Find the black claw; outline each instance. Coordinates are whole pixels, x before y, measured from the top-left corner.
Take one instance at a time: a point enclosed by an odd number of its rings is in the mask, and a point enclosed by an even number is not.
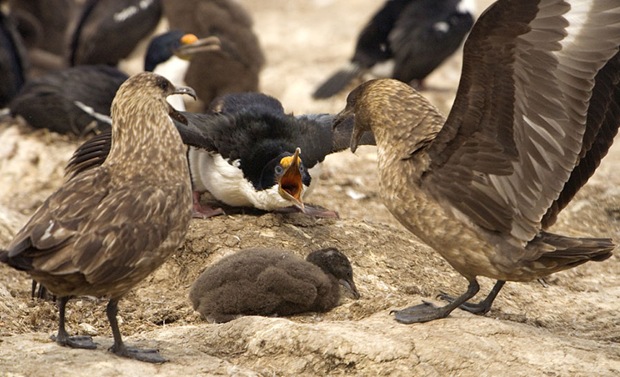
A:
[[[399,310],[394,310],[389,313],[394,314],[397,322],[407,324],[428,322],[437,319],[444,318],[451,312],[444,309],[446,307],[438,307],[429,302],[424,302],[418,305]]]
[[[483,315],[489,312],[491,308],[493,302],[499,292],[504,285],[505,281],[498,280],[489,294],[486,298],[478,303],[463,302],[459,307],[461,309],[476,315]],[[450,303],[454,302],[459,299],[442,292],[437,297],[441,299]]]
[[[154,363],[163,363],[169,360],[160,355],[158,350],[154,349],[140,349],[132,347],[119,347],[111,346],[109,351],[119,356],[133,359],[145,362]]]
[[[474,296],[475,296],[479,289],[479,285],[475,279],[470,281],[467,291],[462,295],[456,298],[453,298],[443,293],[439,296],[445,296],[450,298],[449,303],[443,307],[438,307],[432,303],[425,301],[422,304],[391,312],[395,314],[395,319],[399,322],[406,324],[428,322],[437,319],[445,318],[455,309],[465,303]]]
[[[62,346],[81,349],[97,349],[97,343],[93,342],[92,337],[88,336],[72,336],[60,337],[53,335],[50,338],[58,344]]]

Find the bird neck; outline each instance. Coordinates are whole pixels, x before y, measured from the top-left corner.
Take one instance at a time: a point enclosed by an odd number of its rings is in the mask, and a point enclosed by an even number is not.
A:
[[[401,101],[389,101],[381,105],[380,116],[371,118],[371,126],[378,146],[382,146],[379,153],[387,156],[384,157],[392,161],[397,160],[408,159],[415,154],[425,153],[426,149],[430,146],[445,122],[445,118],[433,104],[413,89],[410,93],[401,97]]]
[[[163,101],[158,102],[157,106],[153,106],[153,101],[142,102],[134,98],[129,106],[125,103],[124,111],[120,111],[114,102],[112,106],[112,142],[109,155],[106,160],[106,164],[114,164],[119,171],[123,170],[142,171],[155,169],[159,172],[187,170],[187,162],[185,156],[185,147],[179,134],[167,113],[168,104]],[[161,153],[162,150],[174,152],[172,153]]]

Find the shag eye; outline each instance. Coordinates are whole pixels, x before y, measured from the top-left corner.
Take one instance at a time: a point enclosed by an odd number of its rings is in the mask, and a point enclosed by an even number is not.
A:
[[[283,167],[279,165],[276,165],[274,170],[277,175],[281,175],[284,171]]]

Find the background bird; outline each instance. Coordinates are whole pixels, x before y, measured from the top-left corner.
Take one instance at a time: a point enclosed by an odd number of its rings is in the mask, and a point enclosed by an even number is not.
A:
[[[289,252],[270,249],[248,249],[239,251],[218,261],[205,270],[192,285],[189,296],[195,310],[201,313],[202,317],[217,322],[227,322],[243,315],[273,315],[286,316],[306,312],[326,312],[338,305],[340,297],[340,285],[346,287],[356,299],[360,297],[354,282],[352,269],[349,259],[335,248],[329,248],[314,251],[304,260]]]
[[[83,65],[50,72],[40,77],[30,79],[12,100],[9,106],[11,115],[20,116],[30,125],[36,128],[46,128],[54,132],[84,135],[92,132],[97,133],[109,128],[110,105],[118,87],[128,78],[127,74],[114,67],[102,64],[97,65]],[[183,75],[187,68],[187,63],[183,63],[185,59],[191,59],[192,55],[198,52],[218,48],[218,41],[211,37],[199,39],[192,35],[176,30],[171,30],[153,38],[144,59],[144,70],[154,71],[160,75],[174,77]]]
[[[148,72],[132,76],[120,87],[112,105],[112,131],[115,138],[105,162],[70,178],[44,202],[5,250],[0,251],[0,261],[28,273],[59,297],[59,330],[55,340],[59,345],[80,348],[97,348],[91,337],[69,336],[65,328],[65,307],[70,297],[83,295],[104,296],[110,299],[106,312],[113,333],[114,343],[110,350],[120,356],[156,363],[165,361],[156,350],[141,350],[128,347],[123,343],[117,320],[117,304],[121,297],[163,263],[182,241],[191,218],[191,186],[184,145],[168,114],[170,105],[166,101],[166,96],[174,94],[194,94],[190,88],[175,87],[163,77]]]
[[[128,57],[138,46],[143,40],[151,40],[164,11],[160,0],[86,0],[79,17],[75,18],[72,28],[68,59],[70,66],[99,64],[118,65],[121,60]]]
[[[37,128],[46,128],[52,131],[65,134],[85,135],[91,133],[97,133],[104,129],[109,129],[110,125],[106,119],[98,119],[93,113],[105,114],[109,116],[111,103],[118,88],[129,76],[114,67],[103,65],[73,67],[51,72],[39,77],[29,80],[21,89],[9,104],[10,113],[14,117],[20,116],[31,126]],[[77,101],[90,108],[93,112],[88,112],[77,105]]]
[[[37,76],[52,70],[56,70],[78,65],[95,65],[99,64],[116,65],[141,46],[141,42],[151,38],[162,18],[162,6],[160,0],[66,0],[51,2],[42,0],[9,1],[10,14],[17,22],[19,31],[26,43],[33,70],[30,74]]]
[[[409,230],[440,253],[469,283],[468,291],[456,298],[441,294],[450,303],[440,308],[428,303],[396,311],[396,319],[403,323],[423,322],[445,317],[457,307],[479,314],[488,312],[494,299],[506,281],[528,281],[590,261],[601,261],[610,257],[615,246],[609,238],[576,238],[549,233],[547,229],[554,223],[558,213],[588,180],[611,145],[620,123],[620,4],[578,0],[568,5],[558,0],[532,1],[500,0],[492,5],[480,18],[466,42],[462,75],[455,103],[447,120],[418,92],[396,80],[377,80],[366,83],[351,92],[341,116],[356,116],[351,148],[355,151],[357,138],[365,131],[372,131],[377,141],[381,182],[381,195],[390,212]],[[490,294],[478,304],[467,302],[480,290],[476,276],[485,276],[498,280]]]
[[[413,85],[418,88],[424,88],[423,80],[427,76],[457,50],[473,25],[474,4],[472,0],[387,0],[361,31],[357,41],[354,54],[349,63],[331,76],[314,91],[313,97],[318,99],[331,97],[341,91],[354,79],[387,62],[393,65],[388,76]]]
[[[196,35],[200,38],[212,35],[216,36],[221,40],[222,52],[215,54],[198,54],[192,61],[185,77],[185,82],[196,90],[198,97],[204,105],[200,110],[204,111],[212,100],[219,96],[229,93],[248,92],[254,92],[259,90],[259,74],[265,63],[265,58],[257,36],[254,31],[252,18],[242,5],[238,1],[232,0],[162,0],[165,16],[169,23],[171,28],[180,29]]]
[[[7,106],[10,101],[16,94],[25,82],[28,68],[28,61],[21,37],[18,33],[14,22],[4,12],[0,10],[0,76],[2,79],[0,82],[0,108]]]

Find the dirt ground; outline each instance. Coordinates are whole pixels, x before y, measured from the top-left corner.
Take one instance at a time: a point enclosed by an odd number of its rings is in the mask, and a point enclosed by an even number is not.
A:
[[[100,345],[96,351],[74,350],[57,346],[48,337],[56,331],[58,314],[54,303],[31,300],[29,277],[1,264],[0,268],[0,376],[62,375],[121,376],[151,375],[164,376],[205,375],[255,376],[322,375],[397,376],[427,375],[432,376],[533,376],[620,376],[620,258],[616,255],[602,263],[591,263],[554,275],[541,282],[507,284],[488,315],[481,317],[457,310],[447,319],[409,326],[396,323],[389,311],[431,299],[442,291],[460,295],[467,283],[436,254],[400,226],[385,209],[379,198],[374,147],[363,147],[354,155],[347,151],[329,157],[316,192],[309,201],[339,212],[341,219],[313,219],[297,213],[288,215],[229,209],[226,216],[192,221],[186,241],[170,260],[119,303],[120,328],[128,344],[157,348],[171,361],[162,365],[150,365],[117,357],[106,351],[113,341],[104,312],[106,302],[89,298],[73,299],[68,306],[68,328],[71,333],[92,334]],[[225,324],[206,324],[192,309],[187,296],[190,285],[205,267],[223,256],[244,248],[258,246],[278,247],[302,255],[319,247],[336,246],[351,258],[361,299],[355,300],[345,295],[340,306],[326,314],[309,314],[286,318],[244,317]],[[344,105],[346,92],[328,101],[314,101],[309,96],[317,84],[350,57],[356,34],[381,0],[336,1],[332,0],[243,0],[254,16],[256,29],[269,61],[260,78],[263,91],[280,99],[289,112],[338,112]],[[6,245],[42,201],[61,184],[64,164],[80,141],[16,124],[0,123],[0,245]],[[552,231],[574,235],[608,236],[620,241],[620,178],[615,169],[620,160],[620,145],[615,146],[589,183],[562,214]],[[459,78],[460,56],[456,55],[430,77],[427,95],[443,111],[448,113]],[[482,278],[482,294],[486,294],[494,282]],[[479,1],[479,13],[489,1]]]

